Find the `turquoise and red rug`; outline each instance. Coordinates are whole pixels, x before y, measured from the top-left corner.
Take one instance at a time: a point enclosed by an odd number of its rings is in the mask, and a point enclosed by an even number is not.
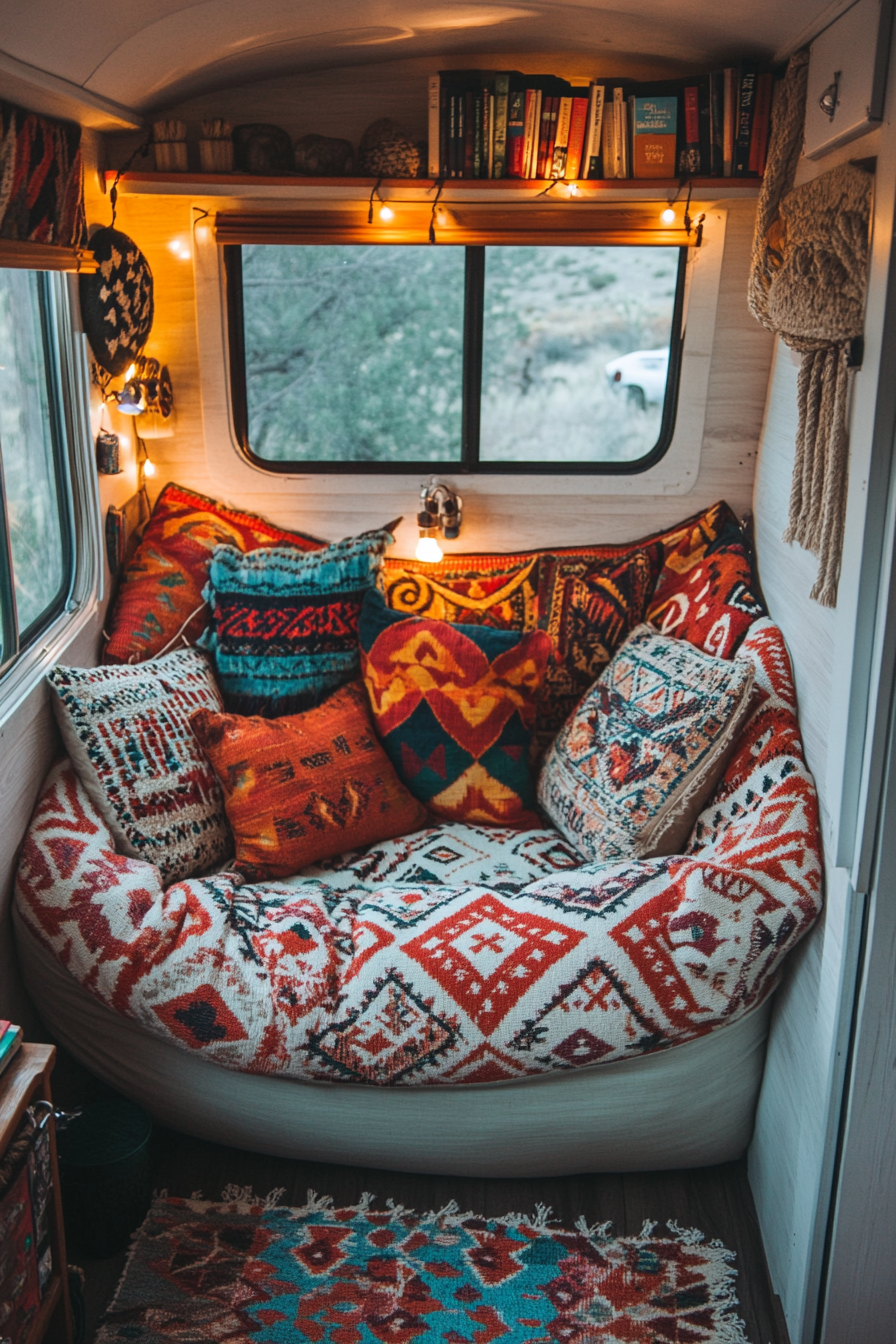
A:
[[[280,1207],[275,1196],[256,1201],[250,1191],[229,1187],[219,1203],[158,1197],[135,1239],[130,1259],[96,1344],[269,1344],[492,1344],[748,1344],[734,1294],[733,1253],[717,1242],[704,1244],[702,1234],[669,1224],[671,1236],[659,1237],[648,1222],[637,1237],[612,1237],[608,1225],[588,1227],[582,1219],[571,1231],[555,1226],[541,1206],[533,1219],[515,1215],[494,1219],[458,1213],[455,1205],[421,1215],[391,1203],[377,1210],[366,1195],[357,1207],[337,1208],[310,1192],[304,1208]]]

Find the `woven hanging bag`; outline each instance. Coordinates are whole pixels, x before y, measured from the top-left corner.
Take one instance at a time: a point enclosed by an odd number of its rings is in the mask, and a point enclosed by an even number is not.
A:
[[[798,383],[799,418],[786,541],[794,541],[819,557],[819,570],[811,596],[825,606],[836,606],[848,479],[849,354],[851,342],[862,334],[867,280],[872,176],[854,165],[844,164],[797,188],[792,187],[802,143],[809,53],[801,52],[792,58],[777,104],[768,164],[758,206],[748,291],[749,307],[758,320],[803,357]]]

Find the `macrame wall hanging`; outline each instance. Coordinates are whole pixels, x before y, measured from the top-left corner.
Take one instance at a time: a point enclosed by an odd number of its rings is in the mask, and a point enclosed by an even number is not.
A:
[[[809,53],[805,49],[792,57],[777,102],[767,165],[759,199],[748,290],[749,307],[758,320],[802,356],[798,385],[799,415],[786,541],[795,541],[819,558],[818,574],[810,596],[824,606],[835,607],[841,560],[848,476],[848,401],[852,342],[862,334],[867,276],[872,175],[847,163],[795,189],[793,183],[803,141]]]

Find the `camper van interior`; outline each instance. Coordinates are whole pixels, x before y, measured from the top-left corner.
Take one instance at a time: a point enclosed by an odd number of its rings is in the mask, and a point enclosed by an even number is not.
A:
[[[896,87],[891,0],[678,0],[416,0],[254,1],[0,0],[0,1342],[209,1341],[884,1344],[896,1342],[896,787],[894,767],[896,475]]]

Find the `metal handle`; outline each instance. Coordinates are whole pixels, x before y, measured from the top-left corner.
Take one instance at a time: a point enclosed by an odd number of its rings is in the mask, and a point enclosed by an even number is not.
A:
[[[819,106],[823,113],[832,121],[834,117],[839,100],[839,81],[842,72],[837,71],[834,75],[834,81],[823,92],[819,99]]]

